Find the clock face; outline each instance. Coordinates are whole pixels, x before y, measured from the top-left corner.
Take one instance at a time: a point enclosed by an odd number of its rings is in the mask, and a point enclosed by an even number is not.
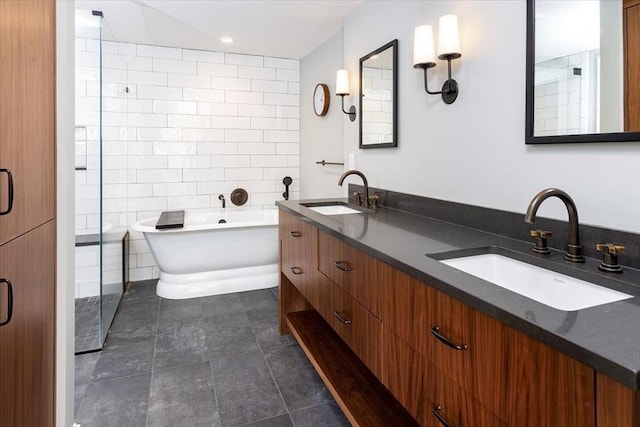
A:
[[[315,88],[313,98],[313,105],[315,114],[319,116],[323,116],[327,114],[329,105],[329,90],[327,84],[319,83]]]

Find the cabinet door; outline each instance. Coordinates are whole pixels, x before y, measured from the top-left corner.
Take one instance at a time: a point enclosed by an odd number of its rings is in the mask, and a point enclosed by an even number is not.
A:
[[[10,213],[0,216],[0,245],[54,218],[55,176],[55,38],[54,30],[55,2],[42,0],[29,1],[0,1],[0,169],[9,170],[13,177],[13,206]],[[8,210],[9,190],[8,174],[3,172],[0,176],[0,212]]]
[[[364,363],[378,378],[382,378],[381,352],[382,342],[382,327],[381,322],[359,304],[339,287],[334,285],[333,290],[333,321],[332,325],[334,329]]]
[[[596,378],[597,420],[596,425],[599,427],[636,427],[640,426],[640,391],[634,390],[619,383],[600,373],[597,373]]]
[[[13,289],[13,316],[9,323],[0,327],[0,425],[9,427],[16,426],[52,426],[54,422],[54,378],[55,354],[54,350],[55,328],[55,221],[51,221],[0,247],[0,277],[10,281]],[[7,302],[7,289],[5,283],[0,289],[0,321],[6,320]]]

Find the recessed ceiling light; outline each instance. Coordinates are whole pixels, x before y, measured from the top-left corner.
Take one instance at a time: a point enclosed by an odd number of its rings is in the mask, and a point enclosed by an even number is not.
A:
[[[231,43],[233,42],[233,38],[231,37],[225,36],[220,38],[220,41],[224,43]]]

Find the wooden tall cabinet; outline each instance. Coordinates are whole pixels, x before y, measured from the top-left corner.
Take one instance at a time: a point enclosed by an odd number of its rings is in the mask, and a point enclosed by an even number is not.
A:
[[[51,0],[34,0],[24,1],[2,0],[0,4],[0,325],[0,425],[4,427],[25,426],[53,426],[55,417],[55,241],[55,2]]]
[[[640,0],[624,0],[623,5],[623,28],[624,50],[624,98],[624,119],[625,131],[640,131],[640,25]]]

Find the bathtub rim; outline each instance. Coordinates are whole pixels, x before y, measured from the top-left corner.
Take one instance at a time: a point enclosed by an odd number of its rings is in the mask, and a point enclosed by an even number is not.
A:
[[[215,213],[219,213],[222,217],[226,214],[253,212],[262,212],[266,214],[259,220],[222,223],[210,223],[187,225],[181,228],[158,229],[154,228],[159,216],[148,217],[139,220],[131,225],[131,229],[138,232],[160,234],[193,232],[210,230],[259,227],[272,226],[277,226],[279,221],[278,208],[249,209],[222,211],[223,209],[194,212],[185,212],[185,222],[188,215],[205,215]]]

